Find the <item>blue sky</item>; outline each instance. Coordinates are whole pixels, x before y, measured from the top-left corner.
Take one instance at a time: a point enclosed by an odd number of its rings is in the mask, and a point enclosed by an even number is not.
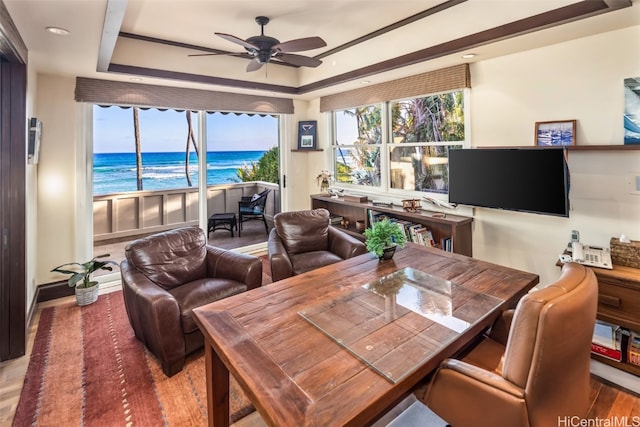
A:
[[[278,144],[278,119],[270,116],[225,114],[207,114],[207,151],[240,151],[255,150],[266,151]],[[185,150],[187,135],[186,113],[173,110],[160,110],[154,108],[146,110],[139,109],[140,135],[143,152],[181,152]],[[94,153],[122,153],[135,151],[133,119],[133,109],[116,107],[105,108],[94,106]],[[197,114],[192,112],[193,127],[197,139]]]

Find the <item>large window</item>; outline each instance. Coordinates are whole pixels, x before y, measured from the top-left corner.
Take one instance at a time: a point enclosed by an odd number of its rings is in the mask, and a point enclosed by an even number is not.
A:
[[[334,113],[336,135],[334,148],[335,162],[335,175],[338,182],[377,187],[381,186],[381,171],[380,156],[383,139],[382,130],[382,110],[380,104],[354,109],[338,111]]]
[[[333,147],[336,184],[364,188],[373,186],[390,193],[422,192],[448,194],[448,149],[461,147],[465,145],[464,90],[450,92],[396,101],[333,112],[335,138]]]

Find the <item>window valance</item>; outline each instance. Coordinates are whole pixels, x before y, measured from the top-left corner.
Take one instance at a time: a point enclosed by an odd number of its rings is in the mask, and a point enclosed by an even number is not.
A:
[[[105,80],[78,77],[76,80],[75,97],[76,102],[86,102],[100,104],[123,105],[139,106],[212,111],[234,111],[243,112],[292,114],[294,111],[293,100],[286,98],[267,97],[251,95],[194,89]]]
[[[320,111],[324,112],[368,105],[392,100],[401,99],[471,87],[470,73],[468,64],[463,64],[450,67],[373,85],[320,98]]]

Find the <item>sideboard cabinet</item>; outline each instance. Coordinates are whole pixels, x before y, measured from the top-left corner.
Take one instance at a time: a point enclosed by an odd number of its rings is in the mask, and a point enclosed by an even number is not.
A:
[[[351,234],[363,240],[362,232],[356,229],[356,221],[361,221],[365,228],[369,227],[371,218],[379,214],[383,214],[396,219],[422,225],[431,231],[434,241],[438,244],[444,239],[450,239],[453,252],[472,257],[472,218],[423,210],[412,212],[407,211],[399,206],[381,206],[375,205],[371,202],[360,202],[345,201],[343,197],[335,198],[322,195],[311,195],[311,209],[326,208],[332,215],[341,217],[349,222],[346,227],[337,225]]]
[[[640,269],[624,266],[614,265],[612,270],[591,267],[598,280],[598,301],[597,318],[611,324],[617,325],[625,329],[640,332]],[[626,356],[627,355],[628,337],[624,336],[622,346],[623,360],[619,362],[592,353],[593,358],[607,364],[640,377],[640,366],[629,363]]]

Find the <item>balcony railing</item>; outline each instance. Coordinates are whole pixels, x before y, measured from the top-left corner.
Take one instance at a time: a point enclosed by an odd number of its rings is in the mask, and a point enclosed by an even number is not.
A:
[[[198,188],[183,188],[158,191],[143,191],[108,194],[93,197],[93,222],[94,242],[116,239],[127,239],[188,225],[198,225]],[[265,212],[269,220],[280,210],[280,192],[278,184],[259,181],[208,186],[207,191],[207,214],[230,212],[237,213],[239,200],[243,196],[251,196],[267,188],[273,189],[268,197]]]

